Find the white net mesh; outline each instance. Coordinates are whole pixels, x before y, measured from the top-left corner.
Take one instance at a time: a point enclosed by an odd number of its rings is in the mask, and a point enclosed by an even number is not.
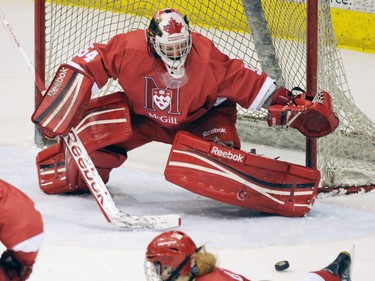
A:
[[[239,58],[256,68],[261,68],[288,88],[295,86],[306,87],[306,1],[278,0],[251,0],[203,1],[199,0],[179,1],[132,1],[88,0],[52,1],[46,3],[46,39],[46,72],[45,77],[47,85],[51,80],[60,63],[67,62],[78,52],[94,42],[107,42],[113,35],[136,29],[144,29],[149,25],[149,20],[157,10],[167,7],[172,7],[187,15],[193,30],[211,38],[222,51],[233,58]],[[318,89],[330,92],[333,99],[333,107],[341,122],[339,128],[332,134],[318,140],[318,167],[322,173],[321,186],[333,188],[359,186],[366,187],[375,186],[375,124],[357,108],[350,93],[340,53],[336,46],[336,42],[330,16],[329,0],[320,0],[319,5],[319,15],[318,34],[319,38],[318,71]],[[267,116],[267,111],[247,112],[239,107],[238,129],[242,140],[257,143],[303,150],[305,146],[305,138],[293,130],[285,130],[275,131],[269,128],[264,121]],[[111,81],[100,91],[101,96],[119,90],[115,81]]]

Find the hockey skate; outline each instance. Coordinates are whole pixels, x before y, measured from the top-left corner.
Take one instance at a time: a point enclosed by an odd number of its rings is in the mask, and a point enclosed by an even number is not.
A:
[[[349,252],[343,251],[337,257],[333,262],[323,269],[331,273],[331,274],[336,276],[339,275],[341,281],[351,281],[350,273],[351,261],[351,256]]]

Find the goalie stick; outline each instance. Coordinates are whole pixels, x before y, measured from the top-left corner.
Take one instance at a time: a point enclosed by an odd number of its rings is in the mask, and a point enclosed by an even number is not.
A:
[[[79,138],[73,127],[67,135],[61,137],[77,165],[80,173],[87,185],[90,191],[94,197],[99,207],[107,221],[114,225],[122,228],[135,229],[165,229],[181,226],[181,216],[176,214],[162,215],[136,216],[124,213],[117,208],[113,200],[111,195],[82,143]],[[7,20],[2,9],[0,7],[0,15],[2,19],[3,26],[17,47],[33,77],[37,86],[42,93],[45,91],[45,86],[39,76],[35,74],[35,69],[30,59],[21,45],[12,27]]]

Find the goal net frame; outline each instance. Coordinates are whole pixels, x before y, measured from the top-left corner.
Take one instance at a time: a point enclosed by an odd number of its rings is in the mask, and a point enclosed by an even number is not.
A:
[[[242,141],[258,143],[301,150],[305,152],[305,166],[319,169],[322,174],[320,191],[330,191],[334,190],[346,193],[371,190],[375,188],[375,146],[374,142],[375,124],[356,107],[351,96],[340,54],[338,50],[331,20],[329,0],[226,0],[222,1],[196,0],[162,0],[158,1],[130,0],[97,0],[35,0],[35,63],[36,73],[46,85],[50,83],[58,66],[68,61],[77,53],[92,43],[108,41],[113,35],[135,29],[145,29],[152,15],[159,9],[172,6],[187,16],[190,21],[192,30],[209,37],[228,56],[241,59],[253,67],[264,70],[280,84],[290,88],[297,85],[305,88],[307,95],[314,96],[319,90],[326,90],[331,93],[333,100],[333,108],[340,120],[340,127],[332,134],[318,140],[304,137],[293,129],[281,128],[275,132],[266,125],[267,111],[250,112],[239,107],[238,130]],[[368,155],[360,155],[348,147],[362,146],[361,137],[365,139],[365,144],[370,151]],[[46,139],[37,127],[35,133],[35,141],[38,146],[46,145]],[[116,92],[116,81],[110,81],[103,89],[101,94]],[[39,105],[42,95],[36,87],[35,92],[35,106]]]

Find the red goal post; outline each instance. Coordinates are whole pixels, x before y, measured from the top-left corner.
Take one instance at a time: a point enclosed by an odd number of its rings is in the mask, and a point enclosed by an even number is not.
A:
[[[357,108],[351,95],[340,53],[337,46],[330,13],[330,0],[227,0],[223,1],[195,0],[161,0],[157,1],[133,0],[53,0],[47,1],[35,0],[35,65],[37,74],[48,84],[60,64],[68,61],[78,52],[94,42],[105,42],[116,34],[147,27],[150,17],[159,9],[172,6],[188,16],[193,30],[211,38],[222,51],[231,57],[242,59],[253,67],[262,69],[286,87],[300,86],[305,88],[308,94],[313,95],[320,90],[328,90],[333,98],[333,107],[340,120],[340,127],[332,134],[318,140],[307,139],[291,129],[271,130],[266,124],[267,112],[263,110],[250,113],[239,107],[238,128],[242,141],[306,151],[306,166],[316,167],[322,172],[321,191],[329,191],[343,188],[348,192],[373,189],[375,185],[375,124]],[[116,81],[110,81],[99,94],[108,94],[120,89]],[[44,137],[36,130],[35,140],[38,145],[44,145]],[[39,103],[41,95],[36,89],[35,104]]]

